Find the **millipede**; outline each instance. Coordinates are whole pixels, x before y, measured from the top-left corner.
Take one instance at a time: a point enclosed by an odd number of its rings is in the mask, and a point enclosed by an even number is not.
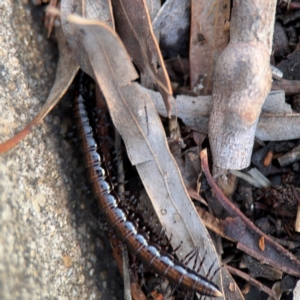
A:
[[[162,252],[159,246],[150,242],[149,238],[144,232],[140,232],[136,223],[128,217],[128,211],[122,207],[120,199],[108,175],[107,163],[103,155],[98,150],[101,145],[97,145],[95,138],[96,131],[91,124],[86,107],[84,95],[80,90],[73,103],[74,116],[76,124],[77,137],[87,173],[88,179],[92,193],[97,201],[101,212],[105,217],[108,228],[112,229],[118,239],[127,246],[129,252],[138,258],[145,267],[150,269],[160,276],[167,279],[170,283],[190,292],[213,297],[221,297],[222,294],[217,286],[213,282],[177,261],[170,254]]]

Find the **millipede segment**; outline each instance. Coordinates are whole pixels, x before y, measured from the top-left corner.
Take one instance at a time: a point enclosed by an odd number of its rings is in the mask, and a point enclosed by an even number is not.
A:
[[[126,209],[121,207],[119,198],[112,184],[107,176],[108,174],[104,159],[98,151],[98,146],[94,138],[94,135],[85,106],[84,98],[80,93],[74,104],[74,112],[80,145],[80,150],[84,158],[85,168],[87,169],[88,179],[94,196],[97,200],[101,211],[105,216],[108,227],[114,231],[118,239],[125,244],[131,254],[137,256],[140,261],[160,276],[167,278],[169,282],[186,290],[213,297],[221,297],[222,293],[214,283],[178,262],[170,255],[166,253],[161,253],[158,246],[150,243],[147,235],[139,232],[136,223],[128,219],[128,213]]]

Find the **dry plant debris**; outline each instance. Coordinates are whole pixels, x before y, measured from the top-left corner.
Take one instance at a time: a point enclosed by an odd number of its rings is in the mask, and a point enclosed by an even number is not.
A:
[[[137,74],[124,47],[114,32],[102,23],[82,19],[71,15],[68,20],[78,27],[83,43],[88,54],[94,71],[95,77],[105,96],[114,124],[123,138],[131,162],[137,169],[158,217],[168,236],[175,231],[179,233],[172,236],[171,243],[176,247],[185,235],[184,245],[180,248],[180,253],[183,257],[188,254],[190,250],[200,245],[202,257],[206,252],[206,258],[201,270],[205,275],[213,265],[213,273],[219,266],[215,263],[217,256],[209,236],[205,228],[202,224],[185,190],[177,167],[168,149],[164,132],[155,108],[150,99],[140,85],[131,82],[137,78]],[[148,131],[144,107],[147,106],[147,113],[152,125]],[[220,285],[220,278],[215,277],[216,282]],[[160,195],[164,195],[163,200]],[[186,206],[190,207],[187,211]]]
[[[285,232],[289,239],[276,239],[289,247],[297,245],[300,219],[300,204],[297,187],[298,177],[290,179],[285,178],[284,187],[278,188],[273,184],[281,172],[289,172],[287,168],[292,164],[295,172],[299,171],[299,143],[280,149],[280,145],[265,142],[300,138],[300,123],[298,97],[286,104],[286,97],[300,92],[297,71],[291,71],[290,64],[299,60],[298,42],[295,38],[296,29],[290,26],[300,18],[296,2],[217,0],[212,3],[205,1],[185,1],[167,0],[160,8],[160,1],[136,1],[134,5],[130,2],[119,0],[93,1],[61,0],[61,20],[64,37],[59,32],[60,58],[55,84],[44,109],[21,133],[6,143],[0,145],[0,151],[5,152],[19,142],[32,126],[39,124],[69,87],[79,67],[93,78],[105,97],[115,126],[122,136],[131,162],[137,169],[159,220],[170,238],[173,249],[183,240],[183,245],[177,255],[182,258],[193,248],[200,247],[200,256],[206,256],[200,273],[205,276],[208,272],[217,273],[213,281],[219,286],[223,286],[224,299],[240,299],[250,297],[251,289],[245,284],[242,294],[228,271],[242,278],[274,298],[280,298],[283,288],[278,293],[256,280],[251,264],[247,265],[250,270],[250,276],[232,266],[221,267],[216,249],[223,249],[220,238],[214,239],[214,245],[197,212],[207,227],[232,243],[236,243],[236,248],[264,263],[274,267],[274,274],[279,271],[300,278],[300,264],[297,257],[285,249],[257,227],[223,195],[210,176],[206,155],[201,151],[202,169],[213,190],[213,195],[203,188],[198,154],[207,142],[205,138],[208,133],[214,173],[227,174],[231,183],[225,186],[223,178],[217,182],[235,199],[241,198],[247,200],[248,210],[246,215],[253,218],[253,210],[265,211],[271,206],[273,215],[267,220],[260,220],[261,227],[272,228],[270,219],[279,216],[282,223],[276,227],[277,236]],[[248,167],[252,163],[260,170],[254,175],[248,170],[254,180],[262,174],[276,178],[264,178],[267,188],[263,193],[239,182],[229,171]],[[163,128],[157,112],[163,116],[180,118],[185,127],[175,128],[180,134],[167,142]],[[284,79],[274,81],[271,89],[271,69],[269,61],[271,54],[274,65],[283,72]],[[207,202],[216,216],[200,207],[195,208],[188,195],[202,203],[208,205],[198,193],[204,191]],[[172,88],[187,92],[190,83],[189,94],[206,96],[193,97],[182,95],[172,98]],[[131,283],[131,291],[138,299],[141,288],[135,281]],[[155,84],[160,93],[142,87],[137,81],[139,77],[134,64],[141,74],[140,83],[153,88]],[[215,195],[222,204],[229,215],[216,208]],[[278,14],[273,49],[272,41],[276,7]],[[292,219],[296,224],[294,229],[286,218]],[[183,171],[181,175],[172,154]],[[63,41],[67,40],[73,54]],[[188,43],[190,52],[187,60]],[[240,191],[250,192],[247,196]],[[169,145],[174,152],[170,153]]]
[[[250,163],[256,128],[263,104],[271,88],[271,83],[272,77],[269,63],[272,47],[272,41],[276,2],[275,0],[269,1],[233,1],[230,25],[230,42],[226,48],[219,57],[216,65],[213,89],[212,93],[213,101],[213,106],[209,123],[209,130],[210,142],[214,166],[224,169],[242,169],[248,167]]]
[[[116,23],[116,29],[125,46],[128,53],[137,67],[139,69],[143,76],[147,76],[152,79],[152,82],[156,83],[159,90],[163,98],[169,118],[171,107],[170,100],[172,93],[171,85],[156,39],[154,35],[149,14],[144,1],[131,2],[119,0],[112,0]]]
[[[190,42],[189,57],[192,62],[190,65],[190,88],[201,95],[211,95],[212,92],[213,78],[216,62],[220,55],[228,44],[229,36],[230,3],[230,0],[218,1],[205,1],[193,0],[191,3],[191,27]]]

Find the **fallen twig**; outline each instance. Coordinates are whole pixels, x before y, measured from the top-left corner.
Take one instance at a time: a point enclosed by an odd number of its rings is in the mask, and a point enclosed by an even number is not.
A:
[[[277,299],[275,292],[255,279],[246,273],[243,272],[239,270],[228,265],[225,265],[225,268],[233,275],[239,276],[248,282],[252,285],[258,288],[259,290],[264,292],[268,294],[273,299]]]
[[[228,230],[225,234],[238,241],[237,248],[249,254],[265,264],[267,264],[284,272],[297,277],[300,277],[300,261],[295,256],[273,240],[258,228],[232,203],[226,198],[217,185],[210,174],[206,148],[200,152],[202,169],[216,197],[226,210],[234,219],[228,218],[223,222],[226,224]],[[259,241],[263,238],[264,240],[264,250],[260,248]]]

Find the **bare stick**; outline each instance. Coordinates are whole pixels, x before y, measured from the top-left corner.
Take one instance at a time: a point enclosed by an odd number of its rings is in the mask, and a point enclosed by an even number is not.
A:
[[[230,34],[230,43],[220,56],[216,65],[212,96],[213,98],[213,107],[209,123],[209,135],[214,164],[216,166],[225,169],[242,169],[248,166],[250,162],[256,127],[262,106],[271,88],[272,74],[269,62],[271,50],[276,2],[276,0],[256,0],[250,1],[234,0],[233,3]]]

